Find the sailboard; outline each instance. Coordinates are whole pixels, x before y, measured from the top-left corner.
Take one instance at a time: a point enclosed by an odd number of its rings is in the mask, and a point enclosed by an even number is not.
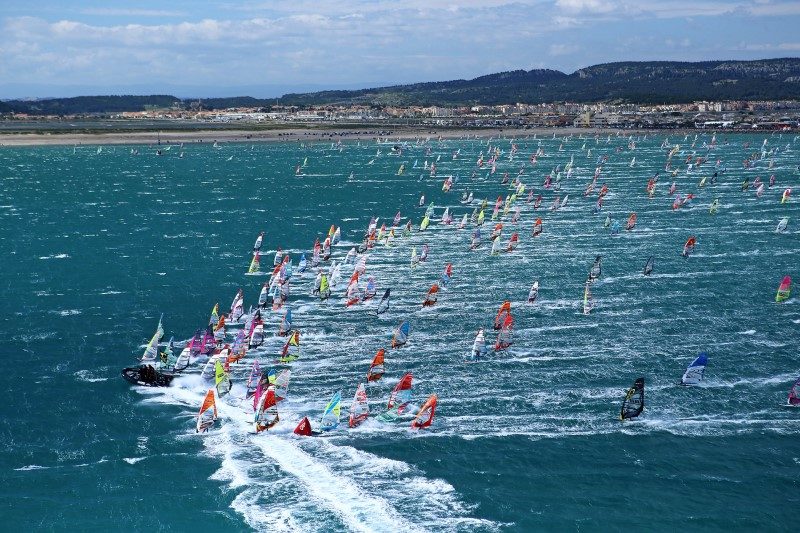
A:
[[[292,433],[303,436],[312,436],[313,434],[310,421],[306,416],[301,421],[296,427]]]
[[[406,344],[410,330],[410,323],[407,321],[402,321],[395,330],[393,331],[392,348],[397,348],[401,347]]]
[[[790,276],[785,276],[780,284],[776,294],[775,301],[778,303],[782,302],[786,300],[790,297],[791,291],[791,285],[792,281]]]
[[[687,240],[684,246],[683,251],[681,255],[685,258],[688,258],[694,250],[696,243],[696,239],[694,236],[690,236]]]
[[[207,392],[197,417],[196,431],[197,433],[206,432],[213,426],[218,416],[213,388]]]
[[[248,274],[253,274],[259,272],[260,264],[260,253],[257,249],[256,251],[254,251],[252,260],[248,269]]]
[[[348,424],[350,428],[354,428],[367,419],[369,415],[369,408],[366,390],[362,382],[358,386],[350,407]]]
[[[299,358],[300,354],[300,334],[299,330],[294,330],[290,335],[286,343],[284,345],[280,357],[277,362],[283,364],[291,363]],[[292,350],[293,346],[297,350]]]
[[[279,371],[275,377],[274,382],[276,402],[280,402],[288,398],[288,390],[291,373],[291,369],[286,368]]]
[[[331,431],[337,428],[340,422],[341,404],[341,392],[336,392],[326,406],[320,421],[320,431]]]
[[[487,350],[484,331],[482,327],[478,332],[472,346],[472,349],[469,355],[466,359],[467,362],[475,362],[480,358],[486,356]]]
[[[390,295],[390,288],[387,288],[376,309],[376,314],[379,315],[387,311],[389,307]]]
[[[411,402],[411,393],[413,381],[413,376],[411,372],[407,372],[400,380],[393,389],[390,395],[387,405],[387,410],[397,409],[399,414],[402,414],[403,410]]]
[[[644,408],[644,377],[639,377],[627,391],[620,410],[620,420],[623,421],[627,419],[631,419],[639,416],[642,412]]]
[[[626,224],[626,230],[630,230],[634,229],[637,221],[637,215],[635,212],[630,215]]]
[[[255,252],[260,251],[262,245],[263,239],[265,232],[262,231],[258,236],[253,247],[253,251]]]
[[[792,406],[796,406],[800,405],[800,378],[798,378],[793,385],[789,392],[787,401],[787,405]]]
[[[261,372],[259,361],[255,360],[252,365],[251,370],[246,383],[246,396],[248,398],[254,394],[261,380],[262,376],[262,370]]]
[[[382,348],[377,351],[377,352],[372,361],[367,373],[367,381],[371,382],[380,380],[383,376],[385,371],[384,362],[385,350]]]
[[[257,408],[254,422],[256,434],[268,430],[273,427],[279,422],[279,418],[275,393],[275,387],[271,385],[261,399]]]
[[[155,361],[158,354],[158,345],[164,334],[164,330],[162,325],[163,315],[162,313],[156,331],[148,343],[140,360],[142,362],[148,362]]]
[[[361,298],[361,291],[358,283],[359,279],[359,275],[358,271],[355,271],[351,278],[346,291],[346,306],[348,307],[358,303]]]
[[[217,359],[215,363],[215,387],[219,396],[222,397],[230,392],[232,385],[230,375],[219,359]]]
[[[438,398],[436,394],[432,394],[421,407],[412,421],[410,426],[414,429],[420,429],[427,428],[431,425],[434,418],[436,406],[438,402]]]
[[[331,293],[327,274],[322,274],[321,277],[319,291],[319,296],[321,300],[325,300],[329,298]]]
[[[237,293],[232,302],[229,317],[232,323],[238,322],[244,313],[244,305],[243,290],[240,288]]]
[[[439,286],[438,283],[434,283],[428,291],[425,299],[423,303],[423,307],[427,307],[435,305],[437,301],[438,297],[437,295],[439,290]]]
[[[508,349],[512,344],[513,318],[509,312],[505,317],[497,337],[494,348],[496,352],[502,351]]]
[[[593,281],[600,278],[602,271],[601,265],[602,259],[602,255],[597,255],[595,259],[594,263],[589,272],[588,280]]]
[[[500,307],[495,318],[493,326],[495,330],[499,330],[502,326],[507,316],[510,316],[511,310],[511,303],[508,301],[504,301]]]
[[[293,321],[291,308],[287,307],[278,332],[278,336],[284,336],[288,335],[292,328]]]
[[[539,282],[537,279],[532,285],[529,291],[528,297],[527,300],[528,303],[534,303],[536,300],[538,296],[539,288]]]
[[[652,273],[654,266],[654,257],[650,256],[647,261],[643,270],[643,275],[648,276]]]
[[[707,354],[702,351],[692,362],[687,368],[681,379],[681,385],[698,385],[703,378],[707,362]]]

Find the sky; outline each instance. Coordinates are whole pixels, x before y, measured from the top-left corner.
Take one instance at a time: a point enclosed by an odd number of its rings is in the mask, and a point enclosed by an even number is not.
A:
[[[123,2],[86,0],[1,0],[0,5],[0,98],[122,94],[171,94],[181,97],[239,96],[274,97],[289,92],[368,87],[475,77],[505,70],[548,68],[570,73],[585,66],[614,61],[752,59],[800,56],[800,0],[342,0],[220,1],[184,0]]]

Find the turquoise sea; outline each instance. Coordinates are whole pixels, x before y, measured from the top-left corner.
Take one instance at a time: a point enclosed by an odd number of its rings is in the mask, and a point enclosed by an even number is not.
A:
[[[105,146],[0,148],[0,232],[4,389],[0,496],[4,526],[22,531],[248,531],[453,531],[612,530],[671,531],[787,530],[800,519],[800,411],[785,407],[788,390],[800,375],[798,297],[776,305],[774,293],[785,274],[800,282],[800,142],[789,134],[717,135],[713,147],[710,133],[697,135],[576,136],[388,141],[231,144],[188,143],[156,155],[156,146]],[[255,303],[265,276],[245,276],[254,239],[265,230],[263,270],[268,271],[277,247],[291,251],[295,263],[332,224],[342,227],[342,243],[332,249],[336,261],[360,242],[372,216],[389,225],[397,211],[414,222],[413,236],[368,251],[367,274],[375,276],[379,295],[392,288],[390,312],[375,316],[375,303],[344,307],[347,272],[326,303],[312,297],[313,273],[291,279],[290,306],[302,335],[302,358],[293,365],[289,399],[279,404],[281,421],[272,431],[256,435],[239,400],[252,359],[272,360],[284,340],[275,336],[282,312],[266,314],[267,343],[233,371],[234,390],[219,402],[220,421],[209,434],[195,434],[195,416],[208,385],[194,368],[165,389],[132,388],[119,374],[140,356],[163,312],[166,339],[184,340],[206,324],[215,301],[225,313],[239,287],[244,289],[246,307]],[[435,392],[440,397],[435,420],[428,430],[412,431],[406,420],[387,425],[372,418],[354,430],[341,427],[324,437],[301,438],[291,432],[304,415],[316,424],[331,394],[342,390],[345,412],[375,353],[387,347],[385,378],[367,388],[373,413],[382,412],[389,392],[405,371],[413,371],[415,403]],[[515,252],[490,257],[488,244],[469,252],[472,224],[459,231],[460,218],[488,198],[486,241],[491,207],[520,171],[527,190],[515,204],[521,208],[517,225],[505,216],[502,240],[518,230],[520,244]],[[463,363],[480,326],[493,344],[492,319],[503,300],[511,301],[516,327],[512,348],[473,365]],[[617,417],[624,392],[639,375],[646,378],[646,410],[637,420],[621,423]],[[698,387],[677,386],[685,367],[703,350],[710,358],[704,382]],[[603,257],[603,275],[592,287],[595,309],[582,314],[583,283],[597,254]],[[448,262],[453,263],[453,279],[434,307],[422,309],[421,302]],[[411,322],[410,342],[402,349],[388,350],[392,329],[404,318]],[[421,194],[436,207],[430,228],[419,233]],[[430,245],[429,261],[411,270],[410,249]],[[592,195],[582,194],[594,175],[598,156],[609,156]],[[692,205],[672,210],[671,182],[681,195],[694,194]],[[741,182],[777,178],[759,197]],[[543,188],[543,181],[560,166],[560,191]],[[535,305],[525,305],[528,289],[535,278],[542,285]],[[695,252],[687,260],[679,255],[689,235],[698,237]],[[593,213],[600,184],[609,186],[601,212]],[[607,215],[624,226],[617,236],[603,226]],[[530,189],[544,197],[539,210],[525,200]],[[674,175],[664,169],[668,153],[676,145]],[[438,223],[445,206],[455,215],[453,226]],[[496,170],[475,163],[497,152]],[[550,210],[554,197],[570,194],[563,209]],[[634,231],[623,229],[630,212],[639,214]],[[652,276],[641,275],[648,256],[656,261]],[[545,230],[534,239],[530,229],[540,216]],[[650,200],[646,184],[658,171],[660,177]],[[469,207],[458,202],[465,190],[475,194]],[[786,187],[796,187],[789,203],[779,202]],[[787,232],[774,232],[782,217],[790,217]],[[457,178],[450,192],[441,191],[446,176]],[[709,160],[689,169],[688,155]],[[717,182],[698,186],[717,169]],[[719,198],[718,214],[708,213],[714,198]],[[436,177],[423,167],[436,161]],[[308,157],[301,177],[294,170]]]

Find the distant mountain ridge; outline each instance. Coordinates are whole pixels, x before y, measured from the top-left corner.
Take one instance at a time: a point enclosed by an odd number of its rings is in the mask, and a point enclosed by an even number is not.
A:
[[[581,102],[615,101],[648,104],[657,103],[683,103],[701,100],[765,100],[800,99],[800,58],[781,58],[753,61],[660,62],[624,62],[601,64],[581,69],[569,75],[555,70],[519,70],[482,76],[474,79],[404,85],[371,89],[284,95],[279,101],[283,104],[307,105],[330,103],[359,103],[383,105],[490,105],[522,103],[538,104],[562,101]]]
[[[525,103],[579,102],[684,103],[701,100],[800,100],[800,57],[748,61],[674,62],[670,61],[605,63],[580,69],[571,74],[549,69],[517,70],[481,76],[473,79],[420,83],[354,90],[335,90],[306,93],[289,93],[277,99],[260,99],[249,97],[216,98],[202,99],[203,109],[222,109],[232,107],[268,107],[275,104],[299,106],[323,105],[327,104],[388,106],[431,105],[445,106],[490,105]],[[196,99],[181,99],[170,95],[124,96],[90,96],[34,100],[11,100],[0,103],[0,113],[11,111],[36,115],[52,115],[141,111],[148,107],[189,107]]]

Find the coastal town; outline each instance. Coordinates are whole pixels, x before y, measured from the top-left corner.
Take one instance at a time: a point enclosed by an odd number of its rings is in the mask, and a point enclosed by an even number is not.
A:
[[[343,105],[242,107],[209,110],[202,99],[177,101],[172,106],[148,106],[140,111],[46,115],[13,112],[0,114],[0,128],[13,129],[15,123],[54,124],[79,120],[108,120],[130,123],[141,121],[166,121],[178,129],[182,127],[194,128],[203,123],[233,128],[276,127],[383,125],[396,127],[409,126],[447,128],[560,128],[629,129],[706,129],[744,131],[761,130],[795,130],[800,128],[800,101],[700,101],[682,104],[646,105],[622,103],[568,103],[455,106],[414,106]]]

